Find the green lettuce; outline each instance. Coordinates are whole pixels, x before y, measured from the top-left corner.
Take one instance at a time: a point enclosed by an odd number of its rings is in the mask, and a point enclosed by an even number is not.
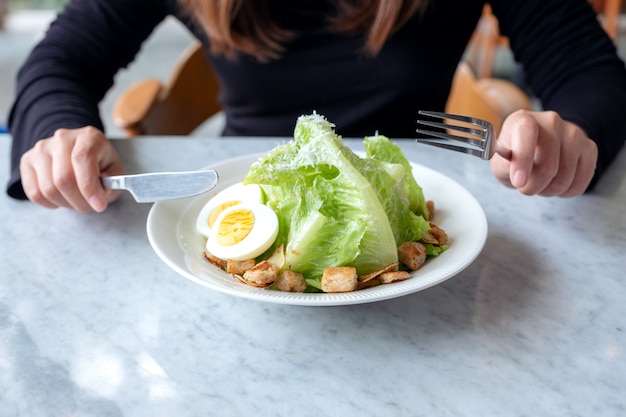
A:
[[[406,158],[399,146],[391,142],[387,137],[380,135],[366,137],[364,141],[367,157],[388,163],[399,164],[403,167],[403,185],[406,194],[409,199],[409,206],[410,210],[428,220],[429,214],[423,192],[412,173],[412,168],[410,163]]]
[[[397,248],[402,242],[419,240],[430,227],[424,217],[427,213],[422,192],[412,176],[410,164],[396,145],[384,137],[366,138],[367,155],[363,159],[353,152],[334,131],[334,125],[318,114],[301,116],[297,121],[293,140],[277,147],[251,166],[243,182],[260,184],[268,205],[274,209],[279,219],[279,234],[268,254],[281,244],[285,246],[285,267],[302,273],[312,287],[319,288],[323,271],[326,267],[355,266],[359,275],[370,273],[398,261]]]

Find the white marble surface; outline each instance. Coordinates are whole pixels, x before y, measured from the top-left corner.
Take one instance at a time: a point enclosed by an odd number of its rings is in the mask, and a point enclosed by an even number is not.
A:
[[[568,200],[524,197],[497,184],[483,161],[407,142],[403,146],[412,161],[437,169],[464,185],[482,204],[490,224],[485,250],[466,270],[444,283],[412,295],[369,304],[335,307],[302,307],[263,303],[216,292],[184,279],[168,268],[153,252],[146,236],[145,222],[150,206],[135,204],[128,194],[102,214],[80,214],[63,209],[48,210],[0,196],[0,358],[0,416],[232,416],[255,415],[298,416],[618,416],[626,414],[626,209],[626,151],[622,154],[595,193]],[[117,142],[131,172],[196,168],[238,155],[270,149],[278,140],[161,138]],[[10,137],[0,137],[0,156],[5,163],[0,182],[6,184]]]

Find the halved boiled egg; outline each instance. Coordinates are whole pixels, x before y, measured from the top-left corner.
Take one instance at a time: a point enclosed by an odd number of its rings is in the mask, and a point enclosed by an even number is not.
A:
[[[205,247],[212,255],[225,260],[245,260],[255,258],[270,248],[277,236],[279,227],[277,216],[271,208],[261,203],[241,203],[224,209],[218,216],[213,225]]]
[[[261,189],[257,184],[244,184],[240,182],[232,185],[218,193],[205,204],[198,215],[196,223],[196,229],[204,236],[208,238],[210,234],[212,226],[219,215],[224,209],[242,203],[263,203],[263,197]]]

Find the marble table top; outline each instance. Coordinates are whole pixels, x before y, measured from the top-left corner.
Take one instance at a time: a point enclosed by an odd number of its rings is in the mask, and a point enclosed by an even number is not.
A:
[[[211,290],[181,277],[158,258],[147,240],[146,219],[151,205],[137,203],[126,193],[104,213],[82,214],[65,209],[47,210],[28,202],[12,200],[3,193],[0,199],[0,408],[0,416],[234,416],[257,415],[294,416],[576,416],[613,417],[626,413],[626,151],[619,158],[593,193],[571,199],[528,197],[500,186],[491,175],[487,163],[471,157],[400,140],[409,160],[437,170],[458,182],[477,198],[486,213],[489,229],[486,244],[478,258],[458,275],[434,287],[398,298],[366,304],[328,307],[291,306],[251,300]],[[129,173],[194,169],[240,155],[269,150],[282,141],[275,138],[148,138],[115,141]],[[10,137],[0,135],[0,157],[6,162],[0,174],[0,183],[7,184]],[[346,141],[357,150],[361,141]]]

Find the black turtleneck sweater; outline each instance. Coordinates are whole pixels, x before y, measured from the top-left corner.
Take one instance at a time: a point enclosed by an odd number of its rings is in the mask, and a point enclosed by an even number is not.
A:
[[[417,15],[389,39],[379,54],[374,57],[363,54],[363,37],[338,34],[328,29],[327,18],[333,11],[332,2],[316,0],[268,0],[271,15],[280,24],[297,32],[280,59],[262,63],[244,55],[232,60],[208,54],[222,84],[220,97],[226,117],[225,136],[291,136],[297,116],[316,110],[336,124],[338,134],[359,137],[377,132],[393,138],[414,138],[417,109],[444,110],[454,72],[481,13],[484,0],[432,0],[425,13]],[[30,55],[18,74],[16,98],[9,117],[9,130],[13,140],[8,194],[16,198],[25,198],[20,182],[19,159],[37,140],[51,136],[57,128],[76,128],[89,125],[104,129],[97,106],[112,85],[116,72],[131,62],[155,27],[168,15],[176,17],[208,48],[208,42],[198,25],[188,18],[175,0],[71,0]],[[490,2],[518,62],[523,66],[527,81],[546,109],[556,110],[564,118],[581,126],[599,145],[599,159],[594,182],[599,178],[623,144],[626,137],[626,72],[613,44],[600,27],[591,8],[585,0],[495,0]]]

